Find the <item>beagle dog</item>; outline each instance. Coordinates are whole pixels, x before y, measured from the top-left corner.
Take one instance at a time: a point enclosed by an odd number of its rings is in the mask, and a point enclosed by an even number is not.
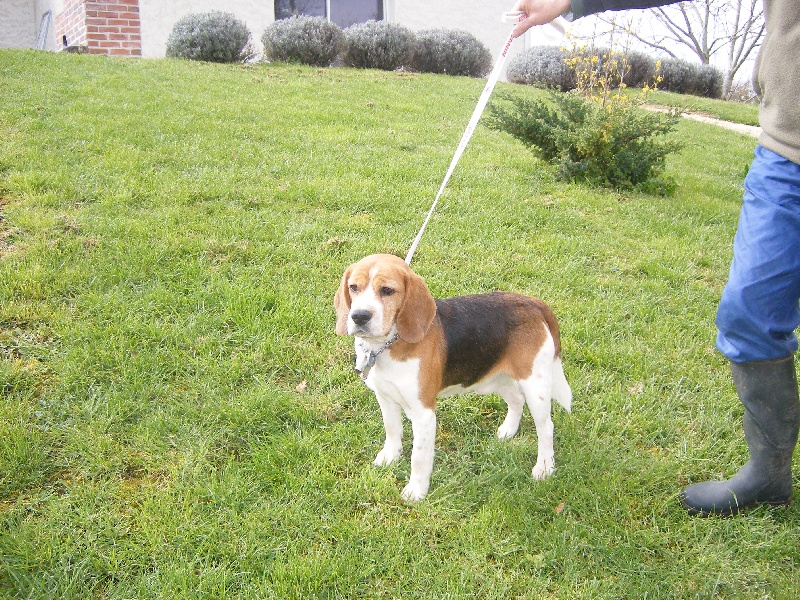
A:
[[[501,440],[516,435],[526,402],[533,416],[538,438],[538,457],[532,473],[534,479],[545,479],[555,469],[551,412],[551,398],[570,411],[572,394],[562,369],[559,328],[553,311],[540,299],[515,294],[499,292],[434,300],[424,280],[414,273],[400,257],[377,253],[347,267],[333,301],[337,315],[336,334],[355,336],[356,370],[378,399],[385,428],[385,443],[372,464],[379,466],[389,465],[400,457],[402,449],[402,412],[411,420],[413,436],[410,479],[401,494],[406,501],[420,501],[428,493],[434,455],[437,398],[470,391],[480,394],[498,393],[508,405],[507,415],[496,433]]]

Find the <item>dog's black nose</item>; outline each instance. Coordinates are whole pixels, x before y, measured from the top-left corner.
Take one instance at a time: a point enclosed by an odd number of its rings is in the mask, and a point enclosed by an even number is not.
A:
[[[371,311],[365,310],[356,310],[351,312],[350,317],[355,324],[361,326],[365,325],[371,319],[372,315]]]

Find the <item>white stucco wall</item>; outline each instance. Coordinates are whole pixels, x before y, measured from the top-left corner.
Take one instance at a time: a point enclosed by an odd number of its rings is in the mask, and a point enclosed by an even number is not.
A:
[[[514,0],[439,0],[435,2],[428,0],[396,0],[393,20],[415,31],[434,28],[462,29],[470,32],[486,45],[496,58],[504,45],[512,26],[501,22],[502,13],[512,8]],[[519,52],[524,45],[516,42],[512,45],[510,56]]]
[[[268,24],[274,21],[274,2],[267,0],[239,0],[228,2],[221,2],[217,0],[139,0],[141,30],[142,34],[142,56],[146,58],[162,58],[165,54],[167,40],[176,22],[186,14],[216,11],[230,12],[245,23],[251,32],[251,42],[260,54],[263,49],[260,39]]]
[[[384,14],[386,19],[406,26],[415,31],[439,27],[463,29],[472,33],[486,45],[496,59],[508,36],[512,25],[501,21],[502,12],[513,9],[513,0],[424,0],[384,0]],[[183,16],[190,13],[220,10],[231,12],[246,23],[251,32],[253,45],[260,54],[263,50],[260,39],[267,26],[274,21],[274,0],[239,0],[223,3],[218,0],[139,0],[142,37],[142,56],[146,58],[158,58],[164,56],[168,37],[175,23]],[[509,54],[509,59],[531,45],[560,43],[551,28],[534,28],[524,39],[515,41]]]
[[[49,50],[55,50],[55,16],[62,8],[62,0],[0,0],[0,48],[35,48],[41,18],[48,10],[52,10],[52,16],[44,49]]]
[[[400,23],[415,31],[441,27],[463,29],[471,32],[486,45],[496,59],[508,35],[512,25],[500,22],[502,13],[513,8],[513,0],[402,0],[384,0],[384,15],[387,20]],[[268,25],[274,21],[274,0],[232,0],[228,2],[217,0],[139,0],[142,42],[142,56],[146,58],[162,58],[165,54],[167,39],[175,23],[186,14],[216,10],[231,12],[246,23],[251,32],[253,44],[258,52],[263,51],[260,38]],[[0,0],[0,47],[19,48],[34,48],[41,17],[47,10],[52,10],[53,18],[50,27],[46,49],[56,50],[54,18],[63,10],[63,0]],[[514,42],[509,57],[516,55],[531,45],[560,43],[550,28],[534,28],[525,38]]]
[[[391,19],[415,31],[434,28],[462,29],[471,33],[487,46],[496,61],[504,46],[514,24],[502,22],[502,13],[513,10],[514,0],[439,0],[435,2],[428,0],[393,0],[394,4]],[[514,41],[507,56],[508,60],[533,45],[558,45],[563,37],[551,27],[534,27],[523,38]]]
[[[35,24],[35,10],[34,3],[27,0],[0,0],[0,48],[29,48],[35,46],[37,30]]]

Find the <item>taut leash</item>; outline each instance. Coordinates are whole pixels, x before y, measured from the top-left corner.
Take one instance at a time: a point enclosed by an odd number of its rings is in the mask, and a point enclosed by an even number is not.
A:
[[[405,259],[406,264],[410,264],[413,256],[443,192],[481,117],[483,111],[499,78],[509,50],[514,39],[512,30],[507,39],[494,66],[459,144],[452,159],[443,181],[423,223],[412,244]],[[515,24],[528,17],[524,12],[514,12],[503,13],[503,22],[511,22]],[[563,33],[563,25],[554,23],[551,24]]]

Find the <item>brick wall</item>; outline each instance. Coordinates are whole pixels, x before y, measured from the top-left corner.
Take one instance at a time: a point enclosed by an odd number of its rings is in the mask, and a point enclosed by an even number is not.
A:
[[[84,0],[64,0],[63,11],[55,16],[56,45],[59,49],[63,48],[64,44],[63,40],[66,40],[66,45],[73,47],[86,46],[86,28],[84,4]]]
[[[141,30],[139,10],[139,0],[64,0],[64,11],[56,17],[56,33],[59,40],[65,35],[69,46],[85,46],[90,53],[129,56],[141,56]]]

